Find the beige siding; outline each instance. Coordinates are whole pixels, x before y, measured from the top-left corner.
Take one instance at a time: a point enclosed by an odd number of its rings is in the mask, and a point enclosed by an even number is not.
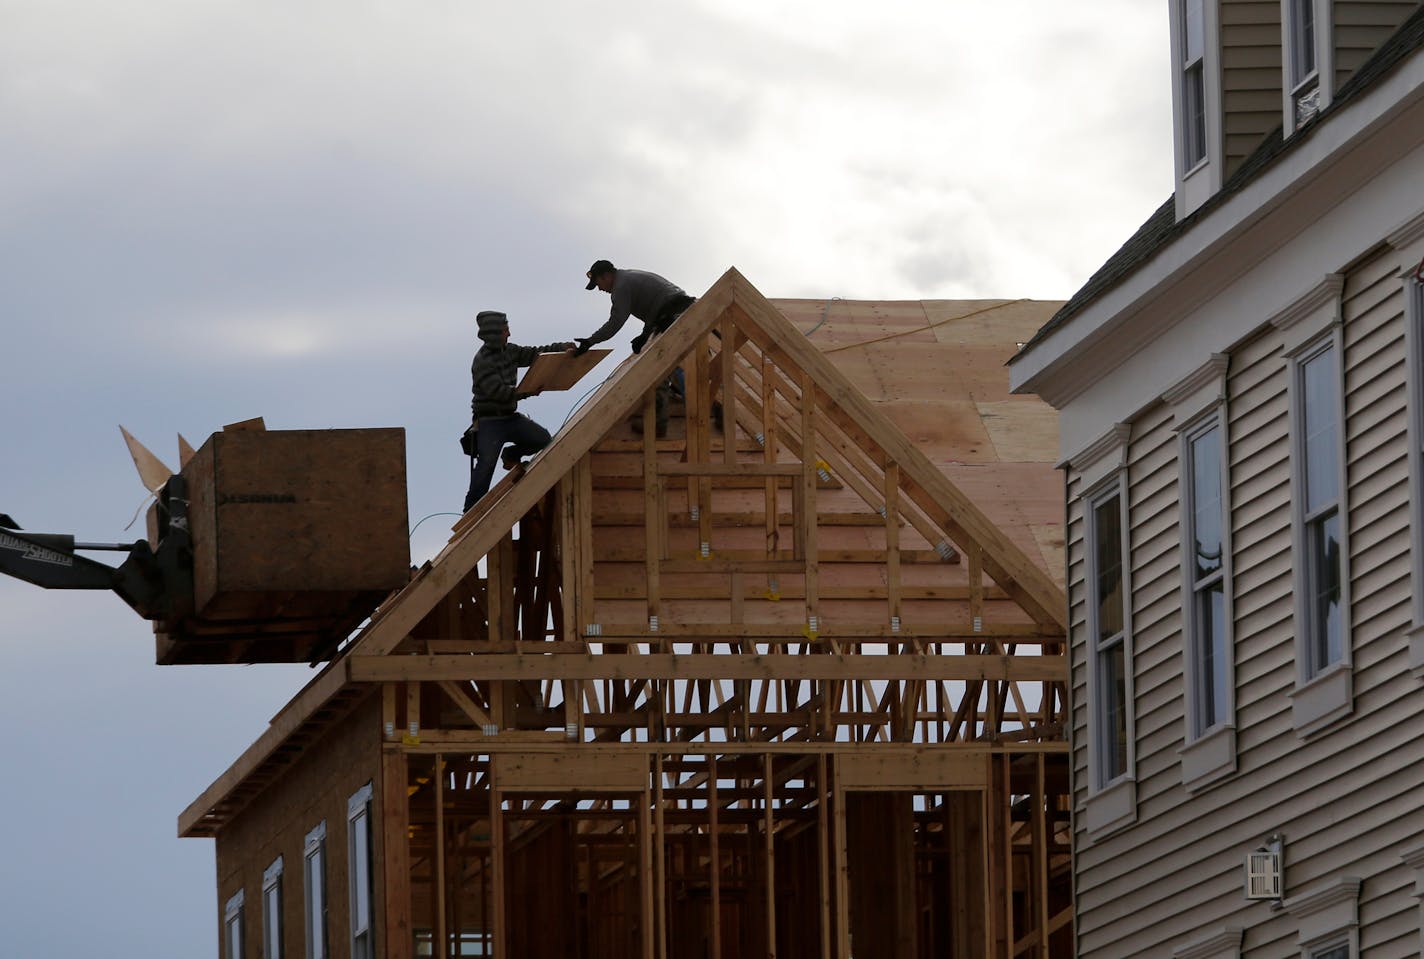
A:
[[[1419,5],[1417,0],[1334,0],[1332,7],[1335,78],[1335,89],[1339,88],[1398,27]]]
[[[1282,90],[1280,0],[1222,0],[1220,11],[1222,93],[1225,175],[1229,176],[1269,133],[1281,125]]]
[[[1238,771],[1194,796],[1182,788],[1179,755],[1185,729],[1179,567],[1177,438],[1165,409],[1150,409],[1134,420],[1128,468],[1137,816],[1136,824],[1106,836],[1090,836],[1081,827],[1087,780],[1082,513],[1074,478],[1070,476],[1069,569],[1072,610],[1077,895],[1079,952],[1082,957],[1169,956],[1171,947],[1231,924],[1248,929],[1242,955],[1251,959],[1298,957],[1295,918],[1242,898],[1242,859],[1264,837],[1279,830],[1286,836],[1287,896],[1339,875],[1361,875],[1361,942],[1363,959],[1402,959],[1419,954],[1419,914],[1400,851],[1423,840],[1424,691],[1409,672],[1404,632],[1411,622],[1403,303],[1396,263],[1381,255],[1349,270],[1342,303],[1346,409],[1345,440],[1355,706],[1353,716],[1306,742],[1293,731],[1290,696],[1296,677],[1291,539],[1288,377],[1280,336],[1270,329],[1233,349],[1228,380],[1228,439]]]

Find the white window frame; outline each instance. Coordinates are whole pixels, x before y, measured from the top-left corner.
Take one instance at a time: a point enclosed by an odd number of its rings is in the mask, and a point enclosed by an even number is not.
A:
[[[1190,0],[1170,0],[1170,38],[1174,127],[1174,164],[1176,183],[1176,217],[1180,221],[1221,189],[1223,166],[1221,154],[1223,140],[1220,71],[1218,4],[1212,0],[1202,0],[1202,55],[1188,62],[1186,20]],[[1187,79],[1192,70],[1200,70],[1204,119],[1202,157],[1189,159],[1187,131],[1189,96]]]
[[[223,930],[223,959],[244,959],[245,952],[244,905],[244,890],[240,889],[225,902]]]
[[[1343,337],[1337,312],[1325,332],[1304,341],[1288,352],[1290,415],[1292,514],[1293,576],[1297,674],[1297,683],[1291,694],[1294,726],[1301,737],[1312,735],[1350,714],[1353,705],[1348,491],[1346,471],[1346,427],[1343,367]],[[1332,504],[1306,515],[1305,429],[1305,398],[1303,386],[1304,365],[1329,353],[1334,390],[1333,403],[1336,422],[1335,469],[1336,498]],[[1339,522],[1341,631],[1339,659],[1316,663],[1315,652],[1316,625],[1312,599],[1315,571],[1309,540],[1312,525],[1333,510]]]
[[[279,855],[264,872],[262,889],[263,947],[263,959],[282,959],[285,953],[283,939],[284,930],[283,926],[282,889],[283,857]]]
[[[1282,51],[1284,130],[1289,134],[1300,128],[1313,117],[1327,108],[1333,96],[1333,51],[1332,0],[1281,0]],[[1297,77],[1296,67],[1302,48],[1299,11],[1306,6],[1312,13],[1313,69]],[[1314,104],[1308,107],[1298,105],[1308,100]]]
[[[1408,397],[1408,429],[1410,485],[1411,556],[1424,558],[1424,284],[1414,277],[1415,264],[1406,263],[1407,270],[1403,278],[1406,328]],[[1415,676],[1424,680],[1424,563],[1416,562],[1412,564],[1412,624],[1408,634],[1410,665]]]
[[[1208,411],[1187,421],[1179,429],[1179,480],[1184,671],[1186,707],[1184,745],[1180,752],[1183,783],[1189,789],[1200,789],[1232,774],[1236,770],[1233,569],[1232,559],[1228,417],[1225,402],[1218,400]],[[1193,448],[1196,441],[1214,430],[1217,438],[1220,526],[1222,556],[1218,570],[1201,581],[1196,581],[1195,546],[1196,492]],[[1203,714],[1206,684],[1213,681],[1203,673],[1204,649],[1198,597],[1203,588],[1220,583],[1225,617],[1219,657],[1224,680],[1222,701],[1216,705],[1214,721],[1207,723]]]
[[[1130,559],[1127,508],[1127,452],[1132,429],[1129,423],[1117,423],[1099,438],[1063,462],[1082,491],[1076,500],[1082,512],[1084,558],[1083,602],[1089,607],[1083,627],[1082,642],[1071,642],[1070,650],[1083,649],[1087,674],[1087,743],[1088,788],[1083,811],[1084,828],[1090,837],[1104,836],[1136,821],[1134,684],[1132,672]],[[1122,535],[1122,590],[1124,598],[1124,667],[1126,682],[1127,768],[1123,774],[1100,786],[1100,745],[1097,713],[1100,707],[1097,648],[1096,557],[1093,505],[1115,494],[1120,496]]]
[[[375,943],[373,861],[374,856],[371,807],[374,787],[369,782],[349,798],[347,815],[348,887],[350,925],[350,954],[353,959],[372,959],[376,956]]]
[[[324,819],[307,834],[304,840],[303,859],[303,913],[305,952],[305,959],[328,959],[329,952],[328,929],[328,902],[326,856],[326,823]],[[314,874],[317,878],[317,883],[311,882]]]

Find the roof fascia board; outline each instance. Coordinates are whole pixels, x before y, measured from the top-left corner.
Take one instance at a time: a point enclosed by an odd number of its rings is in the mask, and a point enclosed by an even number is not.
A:
[[[214,807],[225,798],[234,787],[249,776],[319,709],[346,686],[349,679],[349,660],[344,656],[332,663],[293,697],[271,720],[267,729],[198,797],[180,815],[178,821],[178,837],[188,837]]]
[[[1106,373],[1226,283],[1193,283],[1193,272],[1287,202],[1308,194],[1305,188],[1329,169],[1352,162],[1377,163],[1379,156],[1364,156],[1355,148],[1385,125],[1424,98],[1424,55],[1415,53],[1381,83],[1307,134],[1307,139],[1193,227],[1170,242],[1133,273],[1031,349],[1016,356],[1010,364],[1011,391],[1036,393],[1058,410]],[[1130,334],[1124,327],[1153,307],[1153,322]],[[1236,276],[1248,271],[1256,260],[1246,257],[1237,259]],[[1167,318],[1159,307],[1166,296],[1177,294]],[[1321,198],[1333,204],[1335,197]]]

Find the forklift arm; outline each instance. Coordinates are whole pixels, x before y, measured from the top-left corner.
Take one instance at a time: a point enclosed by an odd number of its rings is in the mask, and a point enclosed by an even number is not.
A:
[[[129,544],[104,544],[76,542],[73,536],[62,534],[41,534],[22,530],[9,515],[0,513],[0,572],[47,589],[111,589],[143,617],[155,621],[166,620],[185,613],[192,603],[192,549],[187,524],[187,504],[181,476],[171,477],[158,498],[163,511],[157,552],[142,540]],[[75,550],[108,550],[128,553],[126,559],[115,568],[78,554]]]

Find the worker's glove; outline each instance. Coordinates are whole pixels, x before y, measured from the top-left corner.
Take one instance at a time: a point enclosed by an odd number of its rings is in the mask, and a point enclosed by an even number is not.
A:
[[[573,347],[573,356],[580,356],[586,353],[593,345],[592,339],[587,338],[577,338]]]
[[[635,354],[639,353],[646,344],[650,338],[650,333],[646,331],[633,338],[631,345],[632,350]]]

